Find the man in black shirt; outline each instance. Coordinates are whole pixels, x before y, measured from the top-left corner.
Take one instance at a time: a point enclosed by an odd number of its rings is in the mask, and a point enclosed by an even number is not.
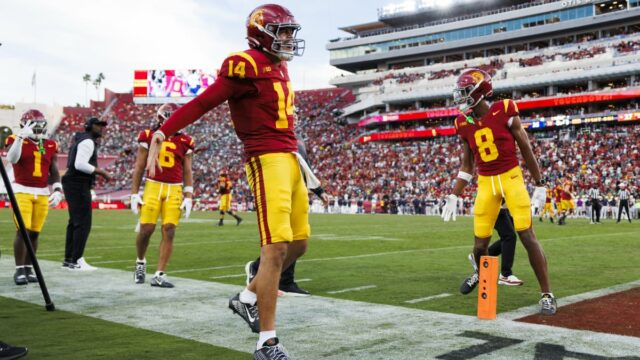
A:
[[[74,141],[69,154],[66,174],[61,178],[65,197],[68,203],[69,220],[66,232],[65,258],[62,266],[75,271],[90,271],[96,269],[84,261],[83,254],[91,228],[92,218],[91,189],[95,181],[95,176],[99,175],[109,181],[110,177],[108,173],[98,167],[98,145],[95,141],[102,136],[102,132],[107,123],[97,118],[93,117],[87,120],[85,124],[85,132],[75,134]]]

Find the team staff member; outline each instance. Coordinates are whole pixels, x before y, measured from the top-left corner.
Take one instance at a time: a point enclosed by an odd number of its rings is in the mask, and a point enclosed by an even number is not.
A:
[[[142,200],[138,194],[147,159],[149,144],[153,132],[178,109],[178,104],[168,103],[163,105],[158,109],[157,116],[158,123],[154,130],[147,129],[141,132],[138,137],[139,145],[132,179],[131,208],[135,215],[140,214],[140,229],[136,239],[137,259],[134,275],[134,279],[137,284],[144,284],[146,273],[146,259],[145,255],[158,218],[162,217],[162,239],[160,245],[157,270],[151,281],[151,286],[166,288],[174,288],[173,284],[168,281],[165,271],[172,252],[175,233],[181,214],[181,210],[185,210],[185,217],[188,218],[192,208],[193,185],[192,160],[195,144],[193,139],[182,133],[177,133],[163,142],[157,157],[163,172],[158,172],[153,176],[147,176]]]
[[[97,174],[109,182],[111,176],[104,170],[98,167],[98,146],[97,141],[101,136],[107,122],[91,116],[85,123],[85,132],[75,134],[73,144],[69,153],[67,170],[62,179],[64,194],[68,204],[69,219],[66,232],[65,258],[62,266],[71,270],[88,271],[96,269],[87,263],[83,257],[85,246],[91,230],[92,222],[91,189]]]
[[[242,218],[233,213],[231,209],[231,201],[232,183],[230,178],[226,170],[223,170],[220,175],[218,181],[218,185],[220,197],[219,204],[220,216],[218,226],[223,226],[225,212],[227,213],[236,219],[236,225],[238,226],[242,222]]]
[[[62,187],[57,166],[58,145],[55,141],[46,139],[47,122],[43,114],[37,110],[28,110],[22,116],[20,122],[21,129],[17,136],[12,135],[6,139],[6,145],[10,147],[7,156],[8,161],[13,164],[14,175],[15,179],[12,185],[18,205],[35,252],[38,248],[38,238],[46,219],[49,206],[57,206],[61,200]],[[25,285],[29,282],[37,282],[37,277],[33,271],[32,264],[23,239],[18,230],[14,242],[14,250],[16,269],[14,276],[15,285]],[[53,192],[51,195],[48,186],[49,182],[53,183]]]
[[[477,164],[478,178],[478,188],[474,206],[474,228],[475,242],[473,252],[477,263],[482,255],[487,255],[493,228],[500,211],[503,198],[514,220],[515,228],[529,256],[530,262],[541,287],[540,312],[544,315],[553,315],[556,311],[556,301],[550,289],[546,256],[532,229],[531,201],[524,182],[523,174],[518,162],[516,143],[523,156],[536,186],[533,197],[538,198],[544,196],[544,182],[526,133],[520,122],[519,112],[515,102],[507,99],[490,104],[484,99],[491,96],[493,92],[490,74],[478,69],[465,70],[458,78],[454,92],[454,101],[462,112],[455,120],[455,128],[463,143],[462,165],[451,194],[447,196],[442,216],[445,221],[449,221],[455,212],[458,198],[473,177],[472,173]]]
[[[261,244],[261,265],[257,275],[245,290],[231,299],[229,307],[249,324],[253,331],[260,332],[254,359],[288,359],[276,335],[275,328],[276,305],[280,273],[306,252],[310,229],[308,218],[308,197],[296,155],[296,137],[294,131],[294,94],[288,74],[287,62],[297,55],[302,55],[304,41],[295,37],[301,27],[289,11],[280,5],[268,4],[254,9],[247,19],[246,26],[250,49],[230,55],[222,64],[216,81],[202,94],[179,109],[153,136],[149,153],[148,167],[151,174],[156,171],[159,146],[164,139],[197,120],[204,114],[227,100],[234,128],[244,147],[248,180],[256,200],[257,215]]]

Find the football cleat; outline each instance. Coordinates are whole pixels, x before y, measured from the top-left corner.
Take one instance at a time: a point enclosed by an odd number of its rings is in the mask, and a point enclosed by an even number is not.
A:
[[[249,261],[245,266],[246,281],[246,285],[249,285],[253,279],[256,275],[257,271],[255,270],[253,266],[254,262],[253,261]]]
[[[28,282],[33,283],[39,282],[38,281],[37,277],[33,271],[33,267],[29,266],[26,266],[25,269],[26,274]]]
[[[477,285],[479,281],[478,273],[474,273],[474,274],[464,280],[460,287],[460,293],[464,295],[468,294],[474,290]]]
[[[0,342],[0,359],[7,360],[17,359],[23,357],[28,353],[28,349],[24,347],[15,347],[5,343]]]
[[[258,309],[257,305],[251,305],[240,301],[240,293],[238,293],[229,300],[229,307],[234,313],[239,315],[249,326],[254,333],[260,333],[259,316]]]
[[[24,267],[19,267],[21,268],[17,268],[14,274],[14,281],[16,285],[27,285],[28,283],[27,277],[26,275],[26,271]]]
[[[498,284],[500,285],[515,286],[523,285],[524,282],[518,278],[514,275],[511,275],[506,277],[501,274],[499,276]]]
[[[261,348],[255,351],[253,358],[255,360],[290,360],[288,353],[282,344],[280,344],[278,338],[273,338],[266,341]]]
[[[134,279],[136,284],[141,284],[145,282],[146,272],[146,263],[136,262],[136,266],[134,274]]]
[[[294,282],[286,285],[281,285],[279,288],[280,291],[284,292],[285,295],[297,297],[306,297],[311,296],[311,293],[301,288],[297,285],[298,284]]]
[[[219,226],[223,226],[224,224],[223,219],[220,219],[217,225]]]
[[[236,217],[236,222],[237,220],[236,226],[239,226],[243,220],[241,217],[237,216]]]
[[[162,274],[160,275],[154,275],[151,280],[150,282],[151,286],[155,287],[168,288],[172,288],[175,286],[167,280],[167,278],[166,274]]]
[[[83,257],[79,259],[78,258],[75,268],[72,270],[79,271],[93,271],[97,270],[97,268],[88,264],[84,259],[84,257]],[[71,269],[72,269],[70,265],[69,267]]]
[[[544,293],[546,294],[543,294],[539,303],[541,307],[540,314],[545,315],[555,315],[557,307],[557,303],[555,297],[553,297],[553,295],[549,293]]]

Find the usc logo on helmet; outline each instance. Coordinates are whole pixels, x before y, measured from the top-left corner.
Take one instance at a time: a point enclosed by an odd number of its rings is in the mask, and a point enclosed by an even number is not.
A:
[[[476,82],[477,83],[482,82],[480,81],[484,80],[484,76],[481,72],[477,71],[475,71],[469,74]]]
[[[263,9],[258,8],[260,9],[256,9],[250,16],[249,26],[254,26],[258,25],[262,27],[263,25],[264,27],[264,18],[263,13],[264,13]]]

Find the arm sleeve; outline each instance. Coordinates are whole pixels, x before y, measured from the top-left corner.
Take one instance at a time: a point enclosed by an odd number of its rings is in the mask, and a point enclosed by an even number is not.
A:
[[[93,153],[94,149],[94,143],[90,139],[86,139],[79,143],[78,146],[76,157],[74,165],[77,170],[89,174],[91,174],[95,171],[95,167],[88,163]]]
[[[241,80],[235,80],[220,76],[216,81],[201,94],[180,108],[162,125],[160,129],[167,137],[174,134],[197,120],[207,112],[233,96],[239,95],[246,89],[247,85]]]
[[[13,164],[16,164],[19,160],[21,156],[22,146],[22,141],[21,139],[17,139],[13,137],[10,137],[6,139],[6,144],[10,146],[11,146],[6,156],[8,161]]]

